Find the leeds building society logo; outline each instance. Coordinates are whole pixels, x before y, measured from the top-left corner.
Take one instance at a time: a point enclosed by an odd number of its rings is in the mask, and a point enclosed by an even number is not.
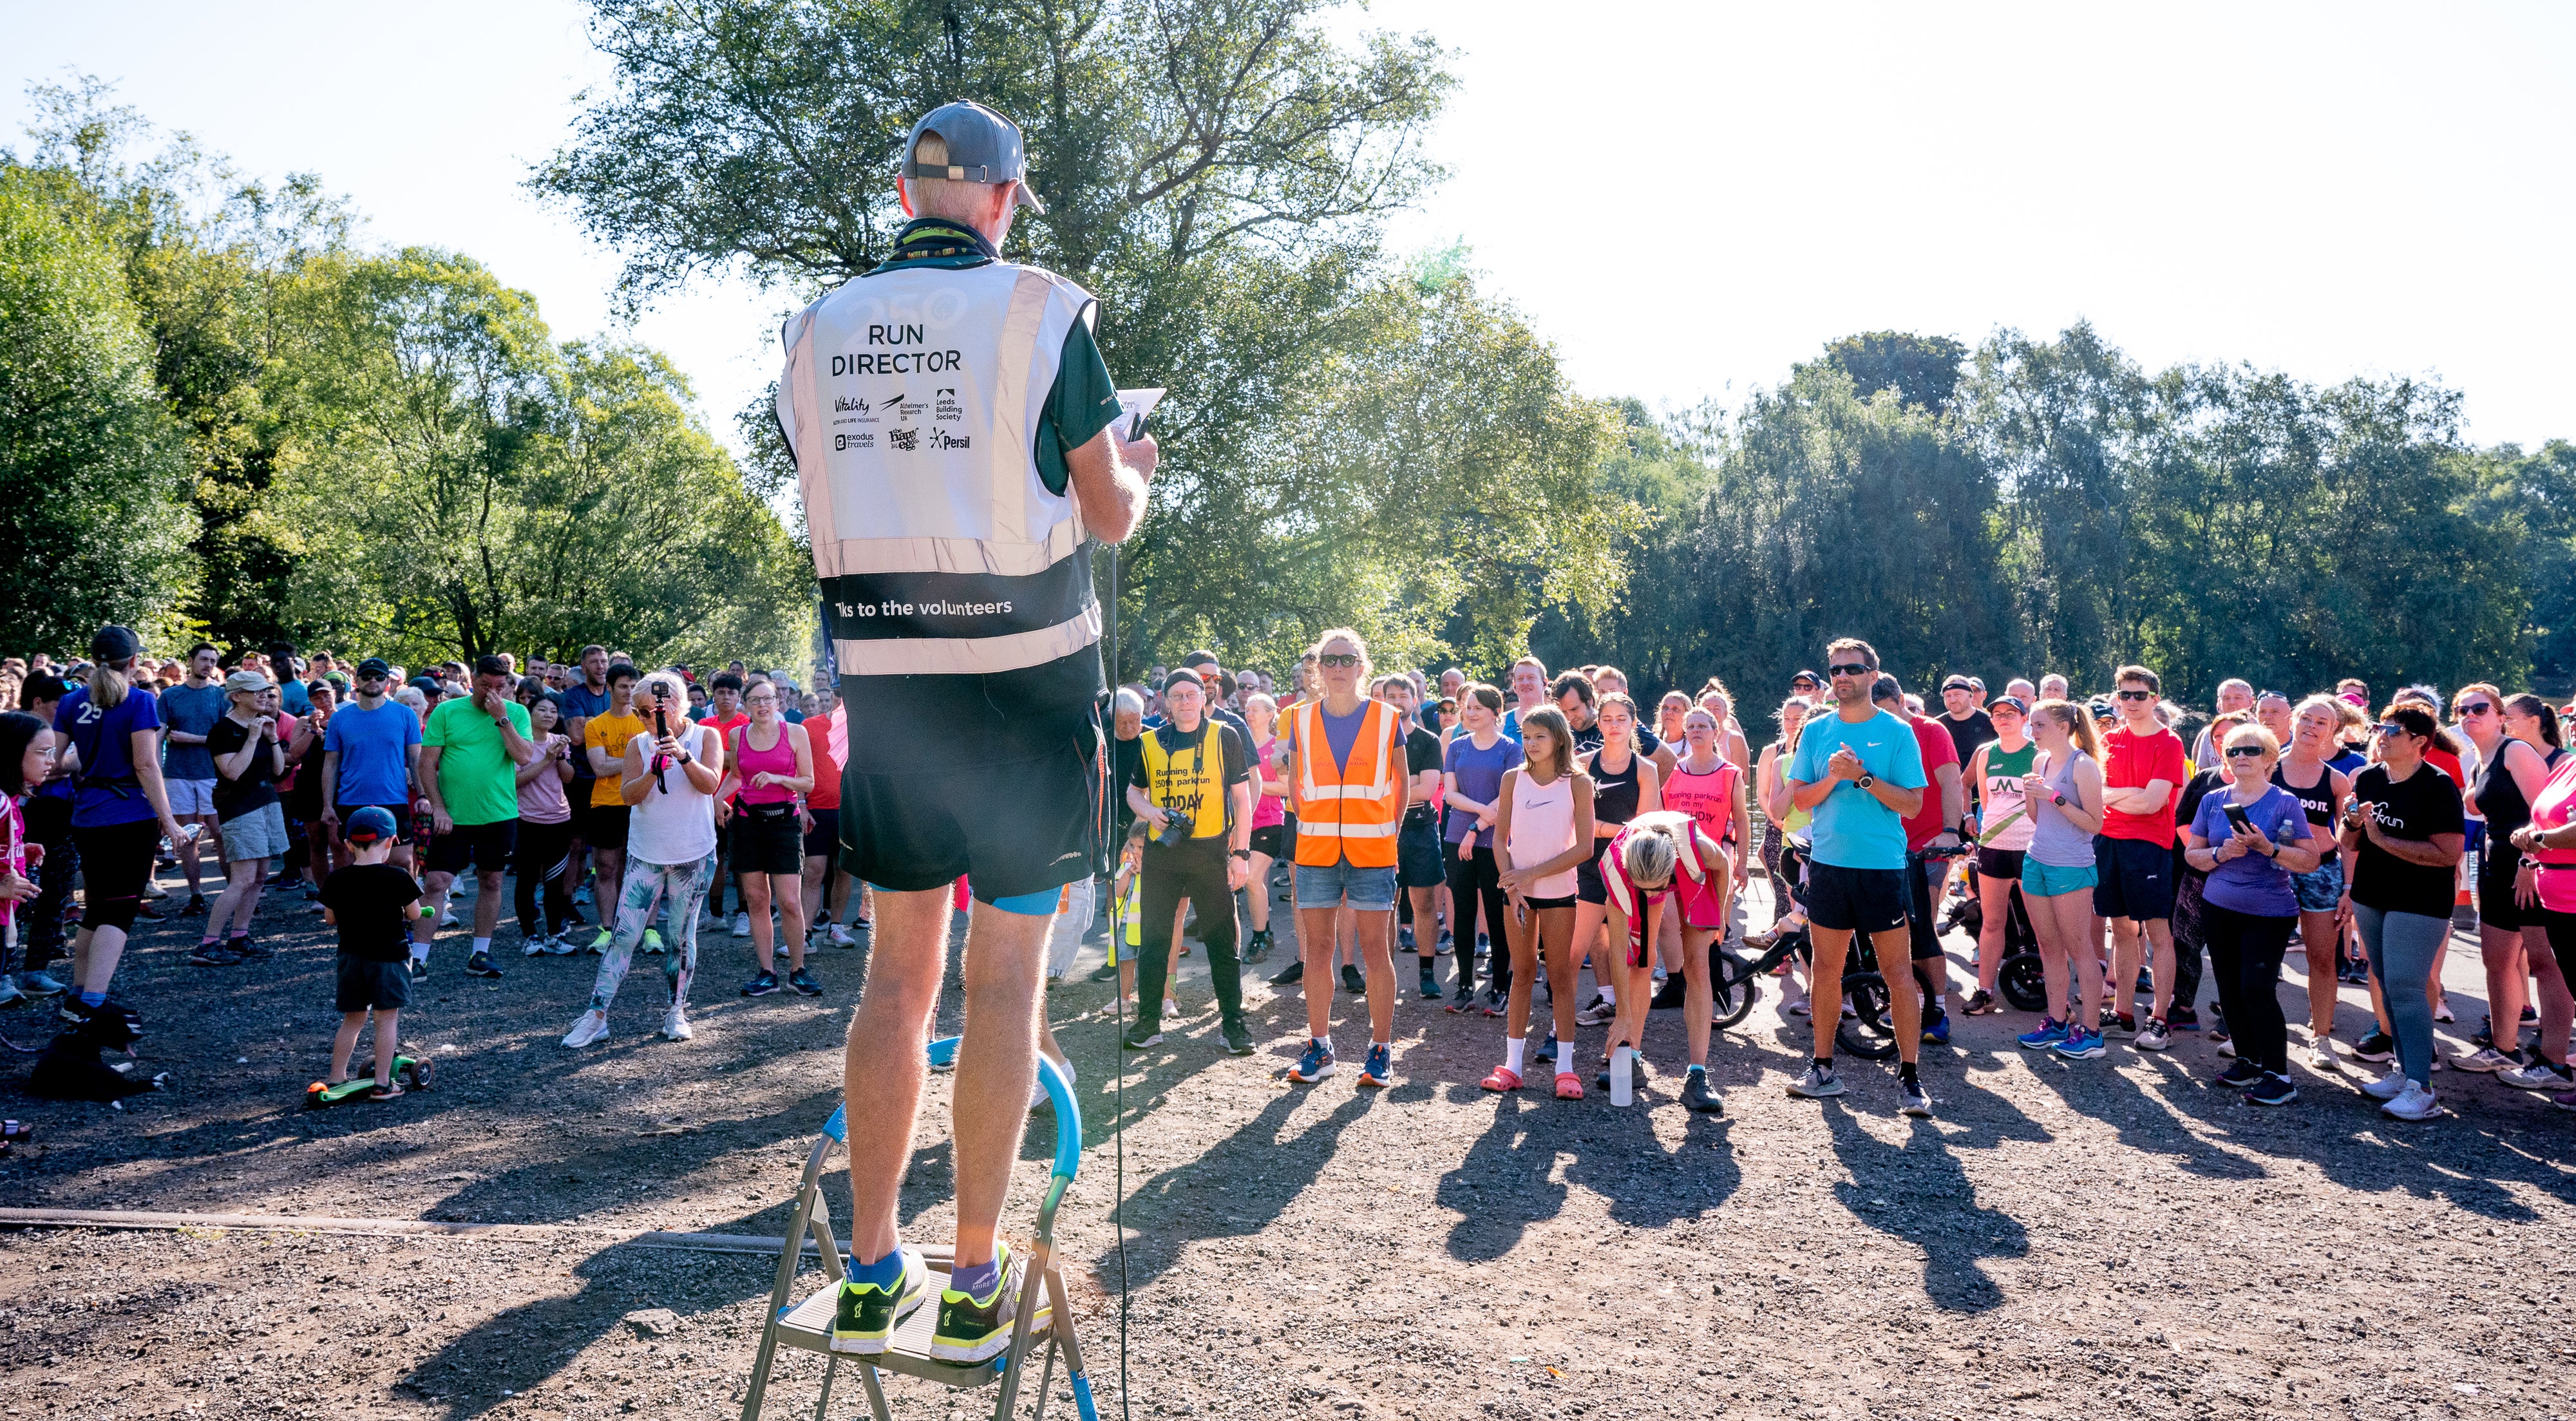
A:
[[[941,422],[960,422],[963,416],[962,406],[956,398],[956,391],[953,387],[937,389],[934,398],[935,408],[934,419]]]
[[[909,428],[897,428],[886,431],[889,447],[898,450],[910,451],[918,448],[918,430]]]

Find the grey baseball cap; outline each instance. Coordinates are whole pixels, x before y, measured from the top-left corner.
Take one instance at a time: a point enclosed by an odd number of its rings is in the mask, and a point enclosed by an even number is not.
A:
[[[906,178],[932,178],[992,184],[1018,182],[1016,202],[1043,214],[1045,209],[1027,183],[1027,164],[1020,129],[999,113],[971,101],[957,101],[939,107],[917,120],[908,134],[898,172]],[[917,147],[925,132],[937,132],[947,145],[947,164],[927,166],[914,160]]]

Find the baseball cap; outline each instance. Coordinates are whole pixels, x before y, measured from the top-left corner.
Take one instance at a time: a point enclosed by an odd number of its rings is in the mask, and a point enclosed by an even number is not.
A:
[[[425,694],[436,695],[444,695],[444,689],[438,680],[426,674],[414,676],[407,684],[416,689],[422,690]]]
[[[389,662],[380,657],[370,657],[361,661],[356,668],[356,675],[361,678],[390,676],[392,668]]]
[[[267,676],[255,671],[236,670],[228,675],[223,683],[226,693],[254,693],[271,689],[272,683]]]
[[[2029,707],[2020,697],[2008,694],[1995,697],[1987,703],[1989,709],[1997,706],[2008,705],[2024,716],[2029,715]]]
[[[129,628],[116,624],[108,624],[99,628],[90,642],[90,656],[97,662],[110,664],[130,659],[141,652],[140,638]]]
[[[977,103],[962,100],[943,105],[918,119],[906,137],[898,174],[910,178],[931,178],[991,184],[1018,182],[1016,202],[1043,214],[1046,209],[1027,184],[1027,166],[1020,129],[1007,118]],[[920,164],[914,155],[923,134],[935,131],[947,145],[947,164],[935,166]]]
[[[1952,674],[1941,683],[1940,689],[1944,692],[1951,689],[1963,689],[1974,690],[1975,686],[1968,677],[1958,674]]]
[[[1821,686],[1824,680],[1814,671],[1802,669],[1794,674],[1790,679],[1792,685],[1802,681]]]
[[[360,845],[369,844],[393,838],[398,830],[391,812],[380,806],[366,806],[353,812],[344,823],[342,835],[345,842]]]

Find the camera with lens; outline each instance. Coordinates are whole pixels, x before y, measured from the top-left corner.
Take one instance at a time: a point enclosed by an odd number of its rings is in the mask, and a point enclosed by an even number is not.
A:
[[[1169,816],[1152,835],[1152,841],[1159,846],[1169,848],[1181,846],[1192,838],[1194,828],[1191,818],[1173,810]]]

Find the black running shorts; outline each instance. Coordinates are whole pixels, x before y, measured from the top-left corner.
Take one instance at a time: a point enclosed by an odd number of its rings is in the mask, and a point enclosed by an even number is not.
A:
[[[1055,749],[1029,758],[997,762],[964,755],[907,774],[845,771],[840,817],[843,868],[862,881],[890,891],[911,892],[944,887],[962,875],[969,878],[974,898],[986,902],[1058,889],[1092,872],[1099,793],[1097,726],[1082,724]]]
[[[1909,918],[1903,869],[1865,869],[1811,862],[1808,867],[1806,907],[1814,928],[1875,934],[1905,927]]]

